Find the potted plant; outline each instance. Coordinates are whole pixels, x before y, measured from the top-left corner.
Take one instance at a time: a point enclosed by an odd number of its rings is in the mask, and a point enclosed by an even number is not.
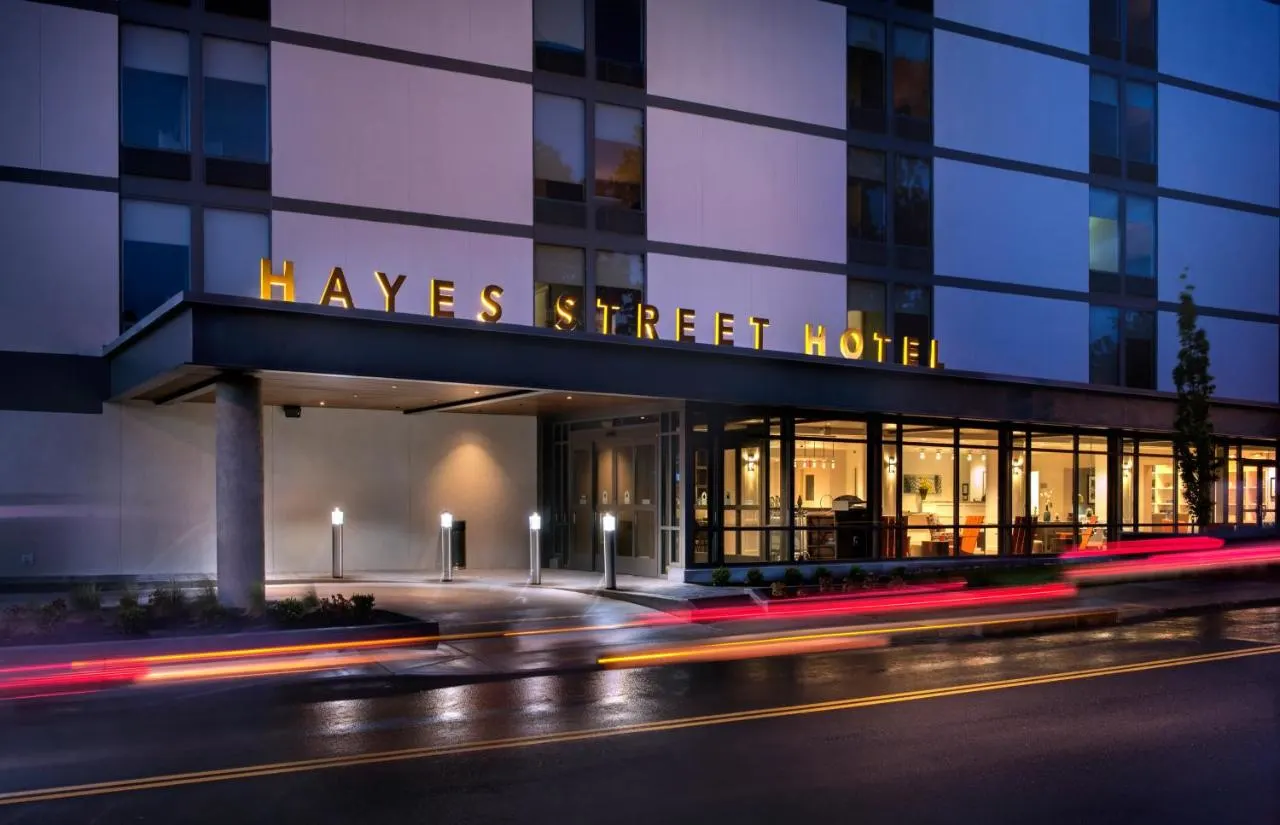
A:
[[[923,507],[928,495],[933,491],[931,482],[927,479],[921,478],[917,485],[917,495],[918,493],[921,509]]]

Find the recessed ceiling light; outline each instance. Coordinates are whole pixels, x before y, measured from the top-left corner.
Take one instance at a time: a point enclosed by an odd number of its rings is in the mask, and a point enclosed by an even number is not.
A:
[[[319,400],[319,406],[325,406],[326,401],[321,400],[320,402]]]
[[[477,395],[476,396],[480,395],[480,390],[475,390],[474,392],[473,390],[473,395]]]
[[[396,389],[398,388],[397,385],[393,384],[392,386],[391,384],[391,389],[395,390]]]
[[[353,394],[353,398],[359,398],[359,394],[358,393],[354,393],[356,394]]]
[[[573,400],[573,397],[571,396],[566,396],[566,400]]]

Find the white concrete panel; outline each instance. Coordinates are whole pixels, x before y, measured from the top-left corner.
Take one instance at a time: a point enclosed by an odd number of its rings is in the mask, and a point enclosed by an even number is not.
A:
[[[483,287],[492,283],[502,287],[503,323],[531,324],[533,314],[532,241],[525,239],[279,212],[273,214],[272,259],[278,273],[285,258],[294,261],[298,301],[317,303],[333,266],[342,267],[358,309],[385,309],[384,296],[373,272],[382,270],[392,283],[400,273],[407,277],[396,296],[396,311],[427,314],[431,278],[450,280],[455,283],[455,311],[458,318],[474,319],[481,309],[480,296]],[[258,296],[257,269],[240,286],[245,296]]]
[[[819,0],[651,0],[647,4],[646,61],[647,89],[650,94],[782,118],[844,128],[846,118],[845,73],[845,9]]]
[[[1280,326],[1201,315],[1200,322],[1210,342],[1210,371],[1216,382],[1216,398],[1275,403],[1278,399],[1278,348],[1280,344]],[[1157,380],[1159,389],[1174,392],[1172,373],[1177,361],[1179,346],[1176,313],[1161,312],[1158,319],[1158,361]]]
[[[1167,85],[1161,83],[1158,93],[1158,161],[1161,186],[1274,207],[1280,206],[1280,113]]]
[[[1089,71],[1086,65],[943,31],[934,32],[935,144],[949,148],[1078,171],[1088,171]]]
[[[652,240],[843,263],[846,257],[846,146],[843,142],[650,107],[647,118],[648,232]]]
[[[47,170],[110,176],[118,174],[118,97],[117,20],[115,16],[17,0],[0,0],[0,110],[6,118],[0,132],[0,164]]]
[[[1089,377],[1088,348],[1088,307],[1085,303],[939,287],[934,290],[934,318],[935,336],[940,343],[939,358],[948,369],[1072,382],[1087,382]]]
[[[844,276],[655,254],[648,255],[647,301],[660,309],[658,332],[661,339],[674,340],[675,308],[693,309],[695,313],[695,340],[700,343],[712,343],[715,312],[729,313],[735,315],[735,347],[752,347],[752,328],[747,320],[753,316],[767,319],[771,322],[764,335],[764,349],[798,353],[803,351],[805,324],[824,325],[828,331],[828,353],[838,355],[836,334],[846,327],[847,286]]]
[[[118,171],[119,141],[119,101],[118,21],[116,16],[47,5],[42,7],[41,50],[41,99],[42,169],[115,177]]]
[[[117,337],[119,329],[119,254],[118,195],[111,193],[0,182],[0,249],[4,250],[5,277],[0,277],[0,349],[98,355],[102,347]]]
[[[167,407],[141,406],[120,406],[122,457],[120,468],[120,489],[122,572],[137,574],[193,574],[216,575],[215,466],[214,405],[201,403]]]
[[[278,27],[403,50],[525,70],[532,69],[532,0],[272,0],[272,24]]]
[[[0,129],[0,165],[39,168],[41,135],[40,106],[40,73],[41,63],[40,34],[42,6],[25,0],[0,0],[0,112],[4,113],[4,127]]]
[[[403,65],[277,43],[272,46],[273,191],[278,196],[525,224],[532,223],[532,92],[527,85]]]
[[[109,405],[101,416],[0,411],[0,455],[4,455],[0,483],[0,577],[116,574],[121,569],[121,536],[119,514],[120,423],[117,409]]]
[[[1280,313],[1280,222],[1278,218],[1171,199],[1161,199],[1158,208],[1158,226],[1159,298],[1164,301],[1176,301],[1182,286],[1178,277],[1185,267],[1188,271],[1188,279],[1195,287],[1196,302],[1203,306],[1269,313]]]
[[[943,275],[1088,291],[1088,187],[1084,184],[940,159],[934,161],[934,249],[936,270]]]
[[[1244,94],[1271,100],[1280,100],[1280,6],[1267,0],[1161,0],[1157,19],[1159,39],[1159,68],[1161,72]]]
[[[1079,0],[978,0],[934,0],[934,12],[937,17],[1082,53],[1089,52],[1089,4]]]
[[[331,563],[330,513],[335,506],[344,509],[345,568],[351,572],[439,570],[438,513],[446,508],[467,521],[468,566],[475,568],[520,567],[526,557],[527,514],[536,504],[536,420],[531,418],[440,414],[407,416],[400,413],[308,408],[300,419],[285,419],[279,409],[267,409],[269,574],[328,574]]]
[[[412,569],[440,570],[439,514],[446,509],[458,520],[467,521],[467,567],[477,569],[528,569],[528,516],[537,505],[537,423],[534,417],[470,415],[439,413],[407,416],[411,432],[410,452],[414,479],[409,506],[413,521]]]
[[[349,570],[409,570],[410,493],[409,418],[401,413],[307,408],[300,419],[286,419],[277,407],[264,411],[272,420],[269,448],[272,455],[271,489],[272,509],[268,516],[272,550],[270,568],[275,574],[328,572],[331,568],[331,511],[335,506],[344,509],[345,566]]]

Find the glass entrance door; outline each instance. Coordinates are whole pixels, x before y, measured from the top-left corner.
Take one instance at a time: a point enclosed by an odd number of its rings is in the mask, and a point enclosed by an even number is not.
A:
[[[1276,519],[1276,472],[1274,464],[1250,461],[1244,461],[1242,465],[1243,476],[1242,491],[1242,524],[1274,526]]]
[[[576,441],[571,448],[571,500],[570,504],[571,520],[571,537],[569,559],[569,568],[589,571],[595,569],[593,470],[592,457],[593,449],[590,441]]]
[[[618,573],[651,576],[659,575],[658,534],[658,499],[657,432],[645,430],[643,435],[639,433],[614,436],[587,435],[571,444],[572,482],[572,543],[569,566],[579,570],[602,571],[601,543],[604,513],[612,513],[616,518],[616,556]]]

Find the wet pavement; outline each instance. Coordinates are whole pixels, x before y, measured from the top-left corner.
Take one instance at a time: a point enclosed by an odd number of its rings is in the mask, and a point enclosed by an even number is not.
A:
[[[1081,632],[858,652],[505,680],[424,690],[416,680],[194,686],[0,707],[0,794],[110,781],[127,783],[72,799],[1,798],[0,823],[255,822],[547,822],[674,823],[816,821],[911,823],[1272,823],[1280,821],[1280,763],[1277,724],[1280,659],[1267,646],[1280,644],[1280,609],[1267,608]],[[1142,663],[1237,651],[1254,655],[1151,669]],[[129,780],[209,770],[233,771],[135,787]],[[1079,671],[1115,668],[1092,679]]]

